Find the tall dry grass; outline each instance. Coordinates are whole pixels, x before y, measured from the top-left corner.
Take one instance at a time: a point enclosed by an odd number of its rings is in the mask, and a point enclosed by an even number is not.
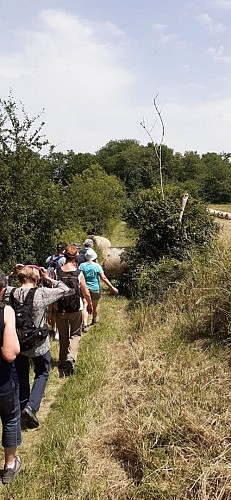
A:
[[[173,499],[224,500],[231,498],[231,426],[230,328],[231,310],[231,266],[228,252],[223,248],[215,251],[209,262],[194,262],[191,277],[170,294],[164,303],[148,308],[142,305],[132,319],[130,332],[125,340],[111,345],[106,383],[98,401],[103,409],[100,423],[89,421],[85,434],[81,442],[89,465],[83,475],[81,485],[83,498]]]

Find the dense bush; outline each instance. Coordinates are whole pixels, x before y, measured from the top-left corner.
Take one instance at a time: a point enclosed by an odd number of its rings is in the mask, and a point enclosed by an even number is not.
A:
[[[128,256],[128,268],[121,278],[119,284],[120,293],[126,295],[127,297],[135,299],[135,303],[139,300],[143,300],[147,303],[155,302],[163,298],[168,290],[174,286],[185,277],[190,269],[190,262],[181,262],[176,259],[164,259],[158,263],[151,262],[149,263],[146,262],[138,263],[134,266],[134,262],[137,256],[136,252],[131,251]]]
[[[204,248],[210,245],[217,231],[217,226],[209,217],[205,205],[200,201],[189,197],[183,216],[182,224],[180,224],[179,219],[181,208],[182,191],[178,188],[168,188],[165,194],[165,199],[163,200],[158,189],[148,190],[141,190],[134,194],[130,201],[125,218],[129,225],[138,230],[138,237],[136,246],[136,250],[140,261],[152,261],[157,262],[164,257],[176,258],[182,260],[188,257],[193,249]]]
[[[210,248],[218,231],[218,227],[209,217],[205,207],[201,201],[190,198],[186,206],[181,224],[179,220],[181,208],[182,191],[178,188],[168,188],[165,193],[165,199],[163,200],[159,191],[155,189],[151,190],[142,190],[135,193],[131,200],[125,217],[130,226],[139,230],[135,248],[130,253],[128,259],[128,268],[126,274],[121,279],[119,287],[127,296],[142,297],[146,300],[155,300],[162,297],[167,290],[177,281],[181,280],[187,271],[190,260],[195,252],[205,252]]]

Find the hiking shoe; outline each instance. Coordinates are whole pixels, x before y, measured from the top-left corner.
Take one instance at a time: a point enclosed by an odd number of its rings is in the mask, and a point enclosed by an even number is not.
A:
[[[99,322],[99,318],[97,317],[95,318],[93,318],[92,321],[91,325],[93,326],[97,324]]]
[[[67,375],[68,376],[73,374],[74,372],[74,366],[75,362],[74,362],[73,358],[67,358],[65,363],[66,371],[65,375]]]
[[[64,378],[66,375],[66,363],[64,362],[60,362],[59,360],[58,366],[59,374],[59,378]]]
[[[2,476],[2,483],[5,484],[10,484],[13,480],[15,476],[19,471],[21,467],[21,461],[20,457],[16,456],[14,460],[14,465],[12,468],[8,466],[5,466],[4,469]]]
[[[87,333],[88,331],[88,326],[84,325],[82,325],[82,333]]]
[[[30,429],[35,428],[36,428],[39,426],[39,422],[36,416],[36,412],[28,405],[26,405],[22,412],[21,416],[21,420],[23,429],[30,428]]]

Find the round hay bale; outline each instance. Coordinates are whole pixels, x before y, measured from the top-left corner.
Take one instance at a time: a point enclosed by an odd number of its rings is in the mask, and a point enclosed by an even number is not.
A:
[[[91,238],[96,246],[102,251],[110,247],[111,247],[111,243],[109,239],[106,238],[101,236],[97,236],[93,235],[88,237]]]
[[[114,278],[119,278],[123,273],[126,268],[126,253],[128,249],[129,248],[123,247],[110,247],[103,251],[102,257],[103,259],[102,266],[105,274],[110,280]]]

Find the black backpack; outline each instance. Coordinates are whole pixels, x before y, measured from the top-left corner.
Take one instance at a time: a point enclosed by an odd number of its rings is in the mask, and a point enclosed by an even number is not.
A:
[[[19,302],[19,300],[14,297],[15,288],[13,288],[10,294],[10,304],[15,311],[16,323],[16,329],[19,340],[20,346],[20,351],[27,351],[34,347],[37,347],[46,338],[48,334],[48,330],[47,326],[41,327],[36,327],[34,324],[32,315],[33,301],[35,293],[38,288],[31,288],[28,292],[26,297],[23,303]]]
[[[78,279],[81,272],[80,270],[70,271],[64,272],[60,267],[57,271],[57,278],[64,282],[68,287],[75,290],[75,294],[62,298],[58,300],[58,312],[64,313],[75,312],[79,311],[80,305],[81,290],[80,288],[79,279]]]
[[[59,264],[58,264],[60,259],[64,257],[64,255],[52,255],[49,260],[46,264],[46,266],[45,266],[47,269],[52,268],[55,270],[59,268]]]

